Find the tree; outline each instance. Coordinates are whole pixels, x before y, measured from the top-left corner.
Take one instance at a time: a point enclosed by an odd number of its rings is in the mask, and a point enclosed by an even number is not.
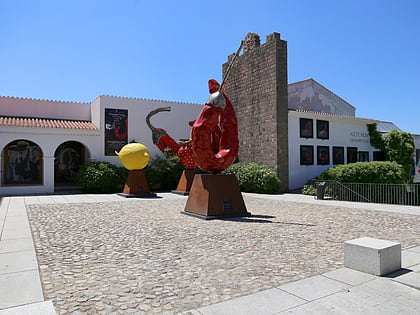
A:
[[[385,152],[385,156],[387,161],[393,161],[403,166],[404,172],[404,177],[408,183],[409,182],[412,181],[412,175],[413,167],[411,163],[415,149],[414,140],[410,133],[404,132],[400,132],[395,129],[388,133],[383,136],[378,132],[376,124],[368,125],[368,129],[370,137],[370,142],[372,146]]]

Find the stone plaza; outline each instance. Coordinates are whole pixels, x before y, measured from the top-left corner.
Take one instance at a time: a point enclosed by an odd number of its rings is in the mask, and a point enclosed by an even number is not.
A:
[[[57,314],[257,314],[273,314],[281,311],[302,314],[310,310],[317,314],[327,310],[332,314],[352,313],[352,307],[370,313],[394,314],[400,312],[413,314],[420,309],[420,207],[338,202],[294,194],[272,195],[242,194],[251,217],[206,221],[180,214],[188,197],[167,193],[160,193],[157,198],[126,199],[115,195],[59,195],[2,197],[0,209],[0,226],[2,230],[0,244],[0,314],[26,314],[10,307],[45,301],[53,305]],[[403,275],[394,279],[369,275],[343,268],[343,242],[360,237],[369,237],[400,242],[403,250]],[[396,301],[384,293],[377,300],[365,293],[357,297],[359,304],[347,300],[347,312],[334,308],[338,301],[325,304],[324,300],[333,294],[350,294],[366,281],[378,285],[385,281]],[[305,298],[292,290],[302,282],[312,297]],[[336,273],[355,272],[348,280],[333,280]],[[323,295],[325,281],[333,283],[335,290]],[[283,296],[290,291],[289,298]]]

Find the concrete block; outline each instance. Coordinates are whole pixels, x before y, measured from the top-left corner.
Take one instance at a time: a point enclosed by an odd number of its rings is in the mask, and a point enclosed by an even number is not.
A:
[[[401,244],[396,242],[371,238],[369,236],[344,242],[344,267],[350,268],[374,275],[380,276],[399,270],[401,267]]]

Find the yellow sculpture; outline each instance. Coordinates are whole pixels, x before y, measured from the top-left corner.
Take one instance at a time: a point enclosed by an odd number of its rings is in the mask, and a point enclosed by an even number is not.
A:
[[[148,148],[142,144],[138,143],[129,143],[122,148],[119,152],[114,152],[118,155],[121,162],[126,169],[131,170],[140,170],[147,166],[150,159],[150,154]]]

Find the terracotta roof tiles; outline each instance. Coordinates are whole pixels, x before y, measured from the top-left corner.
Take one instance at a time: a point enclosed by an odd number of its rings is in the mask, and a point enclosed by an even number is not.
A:
[[[95,125],[90,122],[86,121],[76,121],[66,120],[52,119],[40,118],[20,117],[16,117],[0,116],[0,126],[11,126],[15,127],[36,128],[58,128],[69,129],[92,130],[99,130]]]

